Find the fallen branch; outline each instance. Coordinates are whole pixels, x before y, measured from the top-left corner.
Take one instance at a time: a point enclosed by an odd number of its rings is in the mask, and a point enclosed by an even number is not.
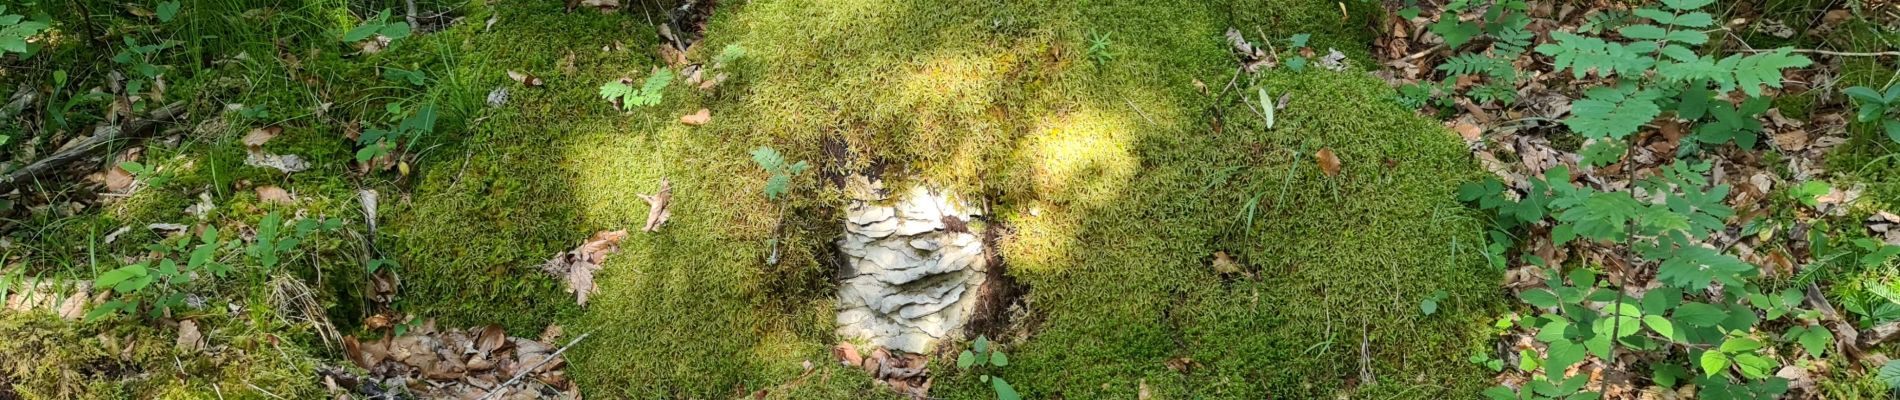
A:
[[[9,173],[4,177],[0,177],[0,194],[9,193],[17,189],[24,189],[27,183],[36,182],[43,176],[57,174],[57,170],[67,164],[89,156],[94,153],[106,149],[108,145],[120,140],[141,138],[156,130],[158,123],[181,117],[184,102],[175,102],[155,110],[144,117],[133,120],[117,128],[106,126],[95,128],[93,135],[84,142],[39,160],[20,169]]]
[[[1845,52],[1815,49],[1790,49],[1795,53],[1803,53],[1850,57],[1869,57],[1892,56],[1900,57],[1900,51],[1870,52]],[[1753,53],[1768,53],[1782,51],[1778,49],[1750,49],[1742,51]]]
[[[563,353],[592,334],[590,333],[583,333],[541,361],[518,372],[509,380],[499,385],[494,389],[490,391],[478,400],[488,400],[493,398],[506,391],[511,386],[519,381],[528,374],[560,356]]]

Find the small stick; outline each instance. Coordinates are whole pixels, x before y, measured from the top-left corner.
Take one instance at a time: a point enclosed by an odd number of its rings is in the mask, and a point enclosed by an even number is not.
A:
[[[1870,52],[1844,52],[1815,49],[1790,49],[1795,53],[1805,53],[1849,57],[1869,57],[1892,56],[1900,56],[1900,51]],[[1763,53],[1776,52],[1780,50],[1760,50],[1751,49],[1743,51],[1754,53]]]
[[[566,345],[556,351],[546,358],[532,366],[519,372],[509,380],[503,383],[483,396],[478,400],[488,400],[494,398],[498,395],[530,373],[535,370],[558,357],[563,353],[592,334],[590,333],[585,333],[572,340]]]
[[[1147,115],[1134,103],[1130,99],[1124,99],[1131,108],[1144,118],[1149,124],[1153,125],[1157,124]]]

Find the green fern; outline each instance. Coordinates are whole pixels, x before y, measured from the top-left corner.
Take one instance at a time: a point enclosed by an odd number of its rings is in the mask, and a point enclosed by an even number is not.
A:
[[[1564,121],[1571,130],[1589,138],[1607,138],[1622,139],[1630,135],[1662,113],[1656,102],[1656,94],[1639,90],[1632,84],[1625,84],[1618,87],[1596,87],[1585,91],[1586,98],[1572,102],[1572,115]]]
[[[1621,74],[1640,74],[1656,65],[1657,61],[1650,53],[1655,52],[1659,47],[1653,42],[1642,42],[1626,44],[1605,41],[1599,38],[1587,37],[1565,32],[1551,32],[1550,37],[1556,42],[1539,45],[1535,51],[1552,57],[1555,70],[1571,69],[1574,77],[1580,79],[1593,72],[1598,76],[1607,78]]]
[[[810,166],[804,161],[788,164],[782,154],[769,147],[759,147],[750,152],[755,163],[772,175],[768,180],[763,191],[764,195],[771,199],[775,200],[789,192],[792,178],[805,170]]]
[[[647,78],[641,87],[636,90],[624,81],[613,81],[602,86],[599,93],[602,98],[615,103],[621,110],[631,110],[635,107],[639,107],[656,105],[662,100],[663,90],[674,78],[674,74],[670,69],[661,68]]]

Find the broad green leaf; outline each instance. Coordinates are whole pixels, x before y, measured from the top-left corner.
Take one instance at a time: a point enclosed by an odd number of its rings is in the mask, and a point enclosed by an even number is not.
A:
[[[1676,16],[1670,24],[1683,27],[1696,28],[1706,28],[1714,24],[1714,20],[1711,14],[1703,12],[1693,12]]]
[[[999,367],[1005,367],[1009,365],[1009,360],[1005,353],[999,350],[991,351],[990,361],[991,365]]]
[[[1887,102],[1882,94],[1871,88],[1863,86],[1855,86],[1843,90],[1842,93],[1855,100],[1862,103],[1868,103],[1883,104]],[[1900,88],[1900,85],[1895,86]]]
[[[1679,290],[1673,287],[1663,286],[1649,291],[1645,293],[1642,299],[1642,309],[1643,313],[1661,315],[1665,314],[1671,309],[1675,308],[1681,301],[1681,294]]]
[[[1517,393],[1509,387],[1503,386],[1495,386],[1481,392],[1485,397],[1491,400],[1518,400]]]
[[[1742,353],[1733,355],[1734,363],[1742,373],[1743,376],[1752,379],[1762,379],[1771,375],[1778,363],[1772,360],[1753,353]]]
[[[177,0],[173,0],[160,3],[156,8],[156,16],[162,22],[169,22],[173,20],[180,10],[182,4]]]
[[[1819,326],[1810,326],[1796,339],[1810,355],[1817,358],[1822,357],[1826,350],[1828,345],[1833,342],[1833,336],[1827,329]]]
[[[1581,344],[1564,340],[1551,343],[1547,349],[1548,355],[1545,365],[1546,371],[1561,371],[1578,362],[1582,361],[1587,355],[1587,348]]]
[[[1891,360],[1882,365],[1877,374],[1879,380],[1886,383],[1891,389],[1900,389],[1900,360]]]
[[[981,335],[973,342],[973,348],[976,353],[987,353],[989,344],[987,337]]]
[[[1020,400],[1021,396],[1009,383],[1000,377],[993,377],[990,381],[997,396],[997,400]]]
[[[1696,302],[1691,302],[1681,305],[1674,313],[1674,321],[1679,324],[1697,327],[1714,327],[1728,317],[1726,311],[1714,305]]]
[[[1669,7],[1681,11],[1687,11],[1697,9],[1714,3],[1714,0],[1663,0],[1662,2]]]
[[[1676,338],[1674,324],[1667,319],[1660,315],[1645,315],[1642,319],[1645,325],[1662,337],[1673,339]]]
[[[1763,342],[1745,337],[1732,337],[1723,342],[1719,349],[1723,352],[1730,353],[1737,353],[1753,351],[1763,347]]]
[[[1727,368],[1729,364],[1729,358],[1721,352],[1713,351],[1705,351],[1700,358],[1699,364],[1704,372],[1704,376],[1713,376]]]
[[[972,351],[966,350],[959,354],[956,364],[959,369],[969,369],[975,362],[975,357]]]
[[[1893,141],[1900,142],[1900,119],[1891,119],[1884,122],[1884,129],[1887,136]]]
[[[411,34],[411,27],[405,22],[400,22],[387,23],[377,33],[392,40],[405,38]]]
[[[367,39],[373,35],[379,30],[383,28],[381,24],[365,24],[352,29],[346,32],[343,38],[343,42],[350,43],[357,42]]]

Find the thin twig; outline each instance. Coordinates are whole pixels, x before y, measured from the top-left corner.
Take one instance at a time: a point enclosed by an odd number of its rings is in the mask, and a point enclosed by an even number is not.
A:
[[[591,333],[584,333],[572,340],[566,345],[556,351],[541,361],[519,372],[509,380],[503,383],[483,396],[478,400],[487,400],[492,399],[520,380],[528,374],[560,356],[560,355],[592,334]]]
[[[1826,55],[1848,57],[1870,57],[1893,56],[1900,56],[1900,51],[1870,52],[1845,52],[1815,49],[1789,49],[1795,53],[1805,53]],[[1781,51],[1782,50],[1759,50],[1752,49],[1743,51],[1754,53],[1765,53]]]
[[[1132,108],[1149,123],[1152,125],[1158,125],[1134,103],[1130,100],[1125,98],[1126,103]]]

